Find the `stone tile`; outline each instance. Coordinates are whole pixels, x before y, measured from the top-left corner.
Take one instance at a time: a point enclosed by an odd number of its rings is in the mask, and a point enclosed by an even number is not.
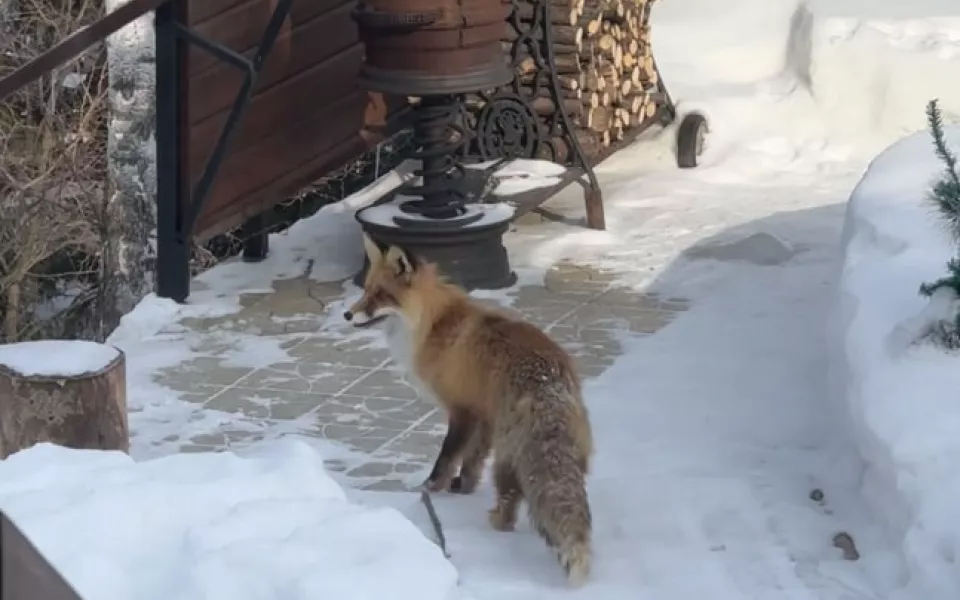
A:
[[[573,357],[578,371],[582,377],[588,378],[597,376],[611,366],[622,352],[622,346],[611,330],[583,328],[572,325],[559,325],[551,329],[550,333]]]
[[[341,283],[316,283],[304,276],[275,282],[272,293],[243,295],[240,312],[220,318],[184,320],[173,336],[195,350],[199,342],[211,354],[231,352],[231,331],[274,336],[291,359],[256,370],[222,366],[222,360],[212,357],[196,359],[160,373],[158,382],[179,392],[183,399],[242,417],[221,431],[185,441],[182,452],[217,451],[255,443],[285,421],[296,420],[302,434],[335,442],[367,456],[365,460],[327,460],[327,468],[352,478],[357,488],[387,490],[408,490],[417,487],[435,460],[447,429],[446,413],[431,402],[420,400],[416,391],[404,381],[402,370],[391,362],[378,332],[359,331],[348,327],[320,330],[332,305],[343,300],[344,292]],[[615,285],[612,274],[565,261],[546,272],[543,285],[524,285],[511,290],[511,311],[544,330],[572,353],[577,369],[586,379],[603,373],[623,353],[619,339],[620,332],[650,333],[658,330],[689,305],[684,299],[666,298]],[[484,301],[493,306],[500,306],[493,298]],[[309,272],[310,264],[304,261],[304,272]]]
[[[400,474],[406,475],[420,473],[424,470],[424,464],[415,464],[403,462],[399,462],[394,465],[394,472]]]
[[[395,471],[393,463],[377,462],[367,462],[347,472],[348,476],[369,478],[374,477],[381,478],[393,475]]]
[[[213,409],[236,413],[253,418],[287,420],[297,419],[330,400],[332,396],[328,394],[304,393],[285,390],[261,390],[238,387],[227,388],[209,401],[205,407]]]
[[[533,305],[518,305],[514,307],[519,309],[525,320],[541,328],[545,328],[567,320],[572,313],[578,309],[581,305],[576,303],[557,301],[543,301]]]
[[[434,406],[432,411],[428,413],[413,427],[412,431],[416,431],[422,433],[428,433],[431,435],[444,436],[447,432],[447,413],[441,407]]]
[[[545,303],[563,302],[567,302],[575,304],[581,304],[596,296],[599,292],[594,294],[586,295],[569,295],[550,290],[542,286],[532,286],[529,285],[518,288],[517,293],[512,296],[512,306],[517,309],[521,310],[533,308]]]
[[[357,337],[349,339],[345,339],[320,334],[312,336],[288,352],[292,358],[317,364],[339,365],[372,368],[379,366],[389,358],[389,353],[385,348],[377,347],[377,339]]]
[[[231,387],[222,390],[206,402],[204,406],[206,408],[225,412],[236,413],[253,418],[270,418],[271,406],[276,392],[266,394],[260,391],[235,387]]]
[[[177,451],[184,453],[203,453],[220,451],[224,450],[222,446],[216,446],[192,443],[187,443],[179,446]]]
[[[408,430],[436,408],[432,405],[417,399],[405,399],[362,397],[347,395],[340,395],[321,405],[315,413],[318,419],[326,423],[334,423],[366,428],[376,428],[394,431],[398,434]]]
[[[581,307],[569,318],[564,320],[564,324],[568,324],[587,329],[625,330],[635,333],[653,333],[662,328],[673,319],[674,313],[665,311],[592,303]]]
[[[368,491],[399,492],[408,491],[416,487],[402,480],[394,479],[383,479],[372,483],[361,486],[361,490]]]
[[[398,436],[398,432],[394,430],[389,430],[376,427],[363,427],[351,424],[327,423],[318,418],[313,428],[316,435],[325,439],[343,444],[355,450],[371,454],[386,446]]]
[[[262,432],[256,431],[226,431],[226,445],[227,449],[236,448],[247,446],[263,440],[264,436]]]
[[[245,388],[263,390],[288,391],[321,394],[333,394],[343,390],[352,384],[359,378],[370,374],[371,370],[358,367],[348,367],[317,364],[308,360],[297,362],[278,363],[257,370],[245,378],[239,385]]]
[[[155,378],[157,383],[175,390],[194,391],[199,390],[198,386],[224,386],[231,385],[252,372],[253,368],[243,367],[225,366],[222,359],[210,357],[196,357],[173,367],[159,370]]]
[[[577,355],[581,354],[608,355],[616,356],[622,353],[622,346],[611,330],[580,327],[574,324],[562,324],[554,327],[548,333],[566,349],[573,354]]]
[[[421,431],[412,431],[403,434],[384,446],[382,452],[402,456],[405,462],[431,464],[436,460],[442,441],[442,436]]]
[[[600,356],[582,355],[574,357],[575,368],[582,379],[591,379],[601,375],[614,364],[616,360],[616,356]]]
[[[382,369],[371,372],[368,376],[358,380],[343,391],[346,395],[387,398],[416,399],[420,397],[416,389],[406,382],[402,369]]]
[[[179,389],[169,388],[176,393],[178,398],[183,401],[201,405],[205,403],[213,396],[221,392],[225,387],[213,386],[204,386],[198,383],[193,389],[186,391]],[[135,412],[138,409],[130,408],[129,412]]]
[[[690,303],[687,299],[680,298],[662,297],[658,294],[646,293],[639,293],[633,289],[622,287],[613,287],[598,297],[593,303],[601,305],[608,305],[649,310],[657,310],[667,312],[679,312],[689,309]]]
[[[601,271],[594,268],[579,265],[569,262],[561,262],[546,272],[544,279],[544,288],[555,294],[565,296],[571,299],[580,298],[587,300],[604,292],[612,282],[614,277],[612,273]]]
[[[219,450],[225,448],[227,444],[226,432],[218,432],[198,435],[190,438],[189,442],[194,445],[202,447],[209,447]]]
[[[312,282],[302,278],[295,279],[281,280],[274,282],[274,293],[269,296],[269,301],[259,303],[268,307],[271,315],[275,317],[289,317],[301,315],[307,315],[317,317],[324,317],[330,302],[322,297],[314,295]]]

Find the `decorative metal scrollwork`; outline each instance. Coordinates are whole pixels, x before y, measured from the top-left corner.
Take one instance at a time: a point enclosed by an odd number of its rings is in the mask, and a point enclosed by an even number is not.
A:
[[[541,125],[539,118],[528,104],[515,93],[500,93],[486,99],[476,118],[475,129],[476,149],[481,160],[485,161],[498,158],[524,158],[534,156],[541,142]]]
[[[599,189],[592,167],[584,155],[577,138],[572,121],[564,109],[565,96],[559,84],[553,46],[554,42],[550,14],[552,0],[511,0],[512,10],[508,19],[510,52],[514,75],[512,82],[488,94],[476,94],[465,110],[463,122],[470,133],[470,142],[464,149],[466,159],[481,160],[521,158],[541,158],[555,161],[569,167],[583,167],[593,189]]]

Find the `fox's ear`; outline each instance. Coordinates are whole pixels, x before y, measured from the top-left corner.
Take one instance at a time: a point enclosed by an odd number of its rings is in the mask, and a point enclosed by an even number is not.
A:
[[[394,270],[397,275],[409,275],[413,274],[416,265],[409,255],[397,246],[391,246],[387,252],[386,259],[387,263],[393,266]]]
[[[362,234],[364,247],[367,257],[371,264],[374,264],[380,261],[383,255],[380,249],[373,239],[371,238],[364,232]]]

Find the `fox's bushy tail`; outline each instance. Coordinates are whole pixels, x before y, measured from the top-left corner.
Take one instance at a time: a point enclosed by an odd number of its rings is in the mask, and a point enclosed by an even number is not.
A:
[[[592,559],[591,539],[592,529],[592,518],[585,485],[586,460],[577,456],[578,450],[574,445],[563,443],[556,438],[549,441],[542,441],[535,456],[531,456],[531,461],[522,478],[532,523],[551,548],[555,551],[571,586],[579,587],[587,580],[590,574]]]

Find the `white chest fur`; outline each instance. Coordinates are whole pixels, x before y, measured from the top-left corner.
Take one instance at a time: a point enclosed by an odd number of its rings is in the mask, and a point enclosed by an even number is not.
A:
[[[406,324],[399,315],[392,315],[384,322],[384,332],[389,351],[395,363],[401,368],[408,383],[416,389],[422,399],[435,402],[435,396],[427,385],[418,378],[414,370],[414,352],[410,333]]]

